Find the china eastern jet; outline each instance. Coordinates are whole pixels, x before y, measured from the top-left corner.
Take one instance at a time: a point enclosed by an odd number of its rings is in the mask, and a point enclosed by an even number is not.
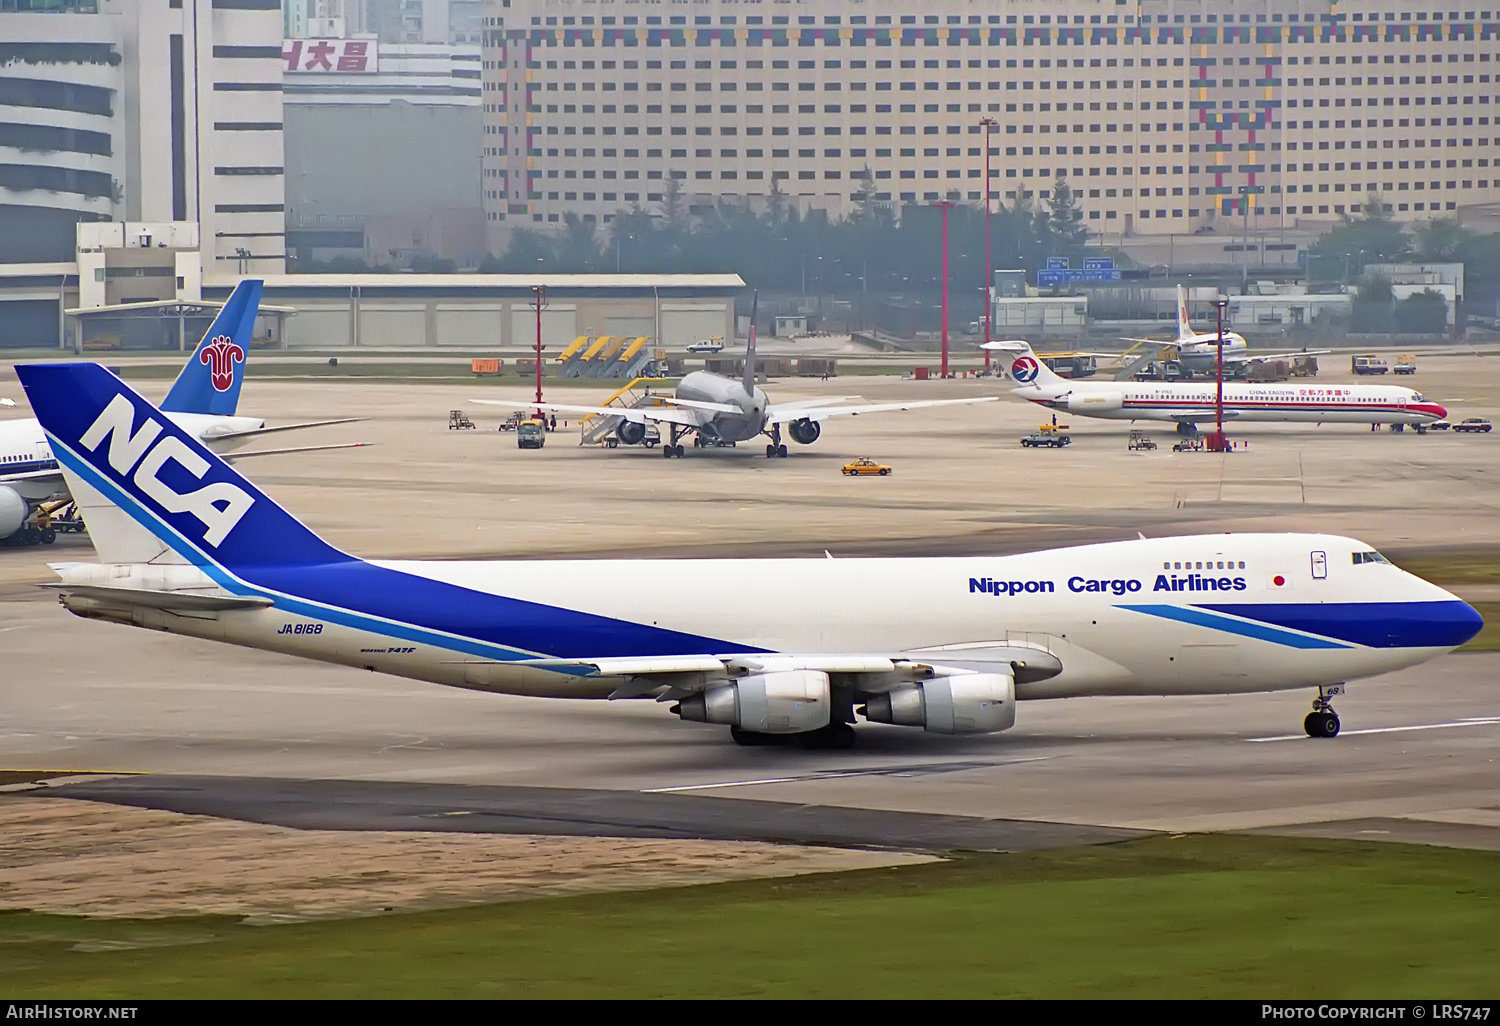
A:
[[[1191,434],[1197,424],[1214,422],[1219,414],[1217,382],[1107,382],[1066,380],[1052,372],[1025,341],[988,342],[983,348],[1001,353],[1001,369],[1014,385],[1010,394],[1051,409],[1096,418],[1133,421],[1144,420],[1176,422],[1179,433]],[[1224,382],[1222,410],[1225,421],[1380,424],[1421,426],[1445,419],[1446,408],[1408,387],[1356,383],[1282,384]]]
[[[1235,332],[1196,332],[1190,323],[1186,286],[1179,285],[1177,289],[1177,339],[1167,341],[1128,337],[1124,340],[1164,347],[1181,366],[1192,373],[1213,373],[1216,369],[1221,346],[1226,372],[1231,373],[1249,362],[1276,359],[1286,359],[1325,354],[1331,350],[1301,350],[1293,352],[1251,352],[1243,336]]]
[[[815,443],[821,433],[821,421],[831,417],[994,401],[994,397],[984,397],[854,405],[843,405],[859,396],[826,397],[773,404],[765,392],[755,385],[755,341],[753,312],[743,375],[739,381],[706,371],[696,371],[683,377],[672,396],[656,396],[659,405],[628,408],[471,399],[481,404],[616,418],[615,434],[621,443],[634,446],[646,440],[648,422],[666,425],[670,436],[662,451],[665,458],[685,456],[685,448],[678,439],[692,435],[695,447],[731,446],[763,436],[767,438],[766,457],[787,457],[789,448],[781,441],[783,425],[794,441],[804,445]]]
[[[1102,695],[1217,695],[1297,689],[1317,691],[1303,728],[1314,737],[1334,737],[1341,724],[1330,703],[1349,681],[1418,665],[1468,642],[1484,626],[1477,611],[1453,595],[1389,563],[1368,545],[1349,538],[1314,534],[1224,534],[1132,540],[1002,557],[686,560],[366,561],[330,545],[104,368],[93,364],[20,365],[16,370],[88,521],[100,563],[55,564],[61,603],[80,616],[481,691],[565,699],[656,699],[683,720],[725,725],[740,745],[789,738],[811,746],[848,747],[858,718],[950,735],[997,733],[1014,726],[1017,700]],[[642,603],[641,581],[674,581]]]
[[[237,285],[174,382],[161,408],[176,424],[217,451],[225,453],[265,434],[351,422],[351,418],[268,427],[264,419],[236,415],[253,326],[259,307],[263,282],[246,278]],[[53,543],[56,534],[49,529],[38,530],[27,524],[39,502],[66,499],[68,491],[37,419],[18,419],[0,422],[0,543],[17,535],[24,544]],[[335,445],[236,452],[232,458],[350,447],[360,443],[344,443]],[[0,405],[15,406],[6,399]]]

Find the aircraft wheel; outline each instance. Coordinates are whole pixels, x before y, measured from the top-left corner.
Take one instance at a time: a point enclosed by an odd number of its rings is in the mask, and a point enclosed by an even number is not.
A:
[[[1316,738],[1332,738],[1338,735],[1341,726],[1337,714],[1331,711],[1315,711],[1308,714],[1304,721],[1304,728],[1308,736]]]
[[[674,446],[670,445],[663,446],[662,453],[664,458],[669,459],[674,456]]]
[[[23,545],[30,546],[37,545],[40,541],[40,532],[34,527],[30,525],[26,525],[21,532],[21,541]]]
[[[777,446],[768,443],[766,446],[766,458],[773,458],[777,456]]]
[[[787,458],[789,454],[788,448],[784,443],[778,446],[777,456],[781,458]]]
[[[56,532],[53,528],[48,528],[40,531],[39,541],[45,545],[52,545],[56,540]]]

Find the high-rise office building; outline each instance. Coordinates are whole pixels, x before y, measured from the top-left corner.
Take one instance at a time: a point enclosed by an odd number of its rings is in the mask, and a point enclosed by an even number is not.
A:
[[[492,250],[511,226],[555,223],[570,212],[605,223],[622,208],[659,206],[673,186],[689,204],[765,200],[774,189],[802,206],[842,217],[866,191],[878,202],[981,201],[987,143],[993,198],[1043,201],[1059,179],[1074,188],[1092,232],[1108,235],[1185,233],[1220,224],[1257,231],[1335,221],[1376,196],[1399,221],[1437,216],[1496,201],[1499,194],[1500,11],[1405,0],[1131,0],[673,0],[488,0],[484,32],[484,197]]]
[[[0,38],[9,60],[0,67],[0,263],[72,260],[78,221],[197,222],[205,270],[277,273],[284,268],[284,194],[281,63],[282,14],[279,0],[7,0],[0,17]]]

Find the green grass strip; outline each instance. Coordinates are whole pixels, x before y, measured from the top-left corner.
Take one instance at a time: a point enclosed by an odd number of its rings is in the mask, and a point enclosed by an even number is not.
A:
[[[0,916],[0,986],[13,995],[84,997],[956,997],[1481,998],[1493,995],[1500,956],[1500,853],[1386,844],[1214,835],[1152,838],[1120,845],[1012,855],[963,855],[939,864],[798,878],[515,902],[450,910],[269,926],[247,926],[216,918],[104,921],[14,913]]]

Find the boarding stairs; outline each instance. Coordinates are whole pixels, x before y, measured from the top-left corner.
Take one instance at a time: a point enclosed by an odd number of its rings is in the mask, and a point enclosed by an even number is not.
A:
[[[565,378],[612,378],[633,379],[645,372],[654,355],[649,347],[650,337],[606,336],[579,336],[556,357],[559,376]]]
[[[663,392],[669,380],[658,378],[635,378],[611,395],[601,406],[625,409],[659,405],[657,396]],[[596,446],[605,444],[605,439],[614,432],[621,420],[618,416],[606,414],[590,414],[580,424],[580,446]]]

